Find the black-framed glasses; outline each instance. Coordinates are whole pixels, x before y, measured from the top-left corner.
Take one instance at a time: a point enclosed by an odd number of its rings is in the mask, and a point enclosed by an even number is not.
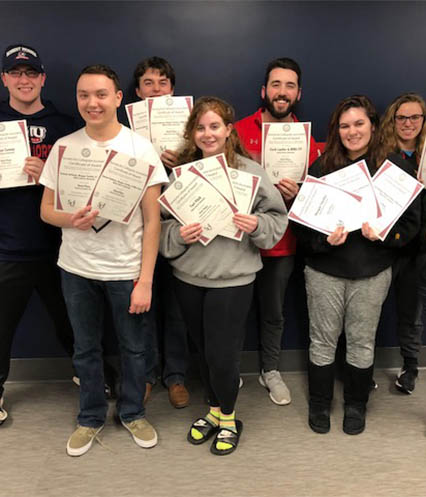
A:
[[[395,121],[401,124],[403,124],[408,120],[413,124],[418,123],[422,118],[423,120],[424,116],[423,114],[416,114],[409,116],[399,115],[395,115]]]
[[[19,78],[23,75],[30,79],[35,79],[41,74],[35,70],[29,69],[25,70],[21,70],[13,69],[9,71],[7,71],[7,74],[13,78]]]

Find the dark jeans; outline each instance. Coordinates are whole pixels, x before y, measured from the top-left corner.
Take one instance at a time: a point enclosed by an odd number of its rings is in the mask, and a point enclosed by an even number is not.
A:
[[[120,397],[117,404],[118,414],[123,421],[128,422],[144,416],[143,400],[145,392],[145,342],[147,321],[144,314],[132,314],[128,312],[133,285],[133,281],[103,281],[87,279],[61,270],[63,291],[74,333],[75,341],[74,366],[80,379],[80,412],[78,416],[78,423],[83,426],[98,427],[104,424],[107,411],[107,403],[104,393],[104,376],[102,343],[104,310],[106,304],[110,307],[118,340],[121,369],[121,380]]]
[[[392,269],[396,300],[397,312],[397,333],[400,345],[400,350],[402,357],[406,358],[417,359],[419,354],[422,343],[423,323],[422,318],[423,310],[426,300],[426,255],[422,255],[413,256],[400,256],[393,265]]]
[[[246,322],[253,295],[253,284],[243,286],[222,288],[204,288],[185,283],[175,278],[176,292],[189,333],[199,353],[200,371],[203,383],[211,406],[220,407],[223,414],[231,414],[234,410],[239,388],[239,361],[241,348],[246,330]]]
[[[285,256],[283,257],[262,257],[263,267],[257,274],[256,283],[256,290],[259,312],[260,337],[261,347],[261,368],[265,371],[269,371],[278,369],[281,349],[281,345],[284,323],[283,308],[285,295],[289,279],[294,268],[295,256]]]
[[[16,330],[34,290],[38,293],[53,322],[56,334],[58,339],[71,358],[73,351],[73,336],[61,290],[59,272],[55,262],[37,261],[35,262],[0,262],[0,398],[3,394],[3,386],[9,375],[12,343]]]
[[[188,359],[188,346],[186,325],[183,319],[178,301],[176,297],[173,281],[172,269],[167,260],[159,255],[154,278],[152,306],[151,310],[147,315],[149,323],[149,332],[146,345],[147,357],[147,378],[149,382],[154,384],[156,380],[156,366],[160,363],[162,380],[167,387],[176,383],[184,383]]]

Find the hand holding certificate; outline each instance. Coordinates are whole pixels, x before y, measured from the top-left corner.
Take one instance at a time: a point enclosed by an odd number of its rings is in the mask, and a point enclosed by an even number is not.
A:
[[[172,173],[174,177],[179,178],[182,172],[194,167],[202,173],[212,184],[217,189],[231,202],[237,206],[239,214],[249,214],[251,209],[260,184],[260,177],[237,169],[228,168],[225,155],[220,154],[218,155],[206,158],[186,164],[174,168]],[[240,241],[245,233],[239,229],[231,219],[229,223],[219,234],[228,238]]]
[[[308,170],[309,154],[311,130],[311,123],[302,123],[298,122],[286,123],[263,123],[262,128],[262,164],[273,184],[277,184],[281,179],[288,178],[301,183],[305,178]]]
[[[362,224],[361,214],[361,197],[317,178],[307,176],[293,204],[288,216],[290,219],[327,235],[333,234],[337,227],[344,227],[345,231],[353,231],[361,228]]]
[[[27,126],[25,119],[17,121],[8,121],[0,123],[0,188],[6,188],[26,186],[35,184],[33,178],[24,172],[25,159],[31,155],[29,145]]]
[[[200,223],[203,229],[200,241],[203,245],[208,245],[232,219],[233,214],[237,212],[237,207],[233,204],[220,193],[203,174],[193,166],[182,173],[179,177],[159,198],[161,205],[171,213],[181,224],[186,225],[196,223]]]

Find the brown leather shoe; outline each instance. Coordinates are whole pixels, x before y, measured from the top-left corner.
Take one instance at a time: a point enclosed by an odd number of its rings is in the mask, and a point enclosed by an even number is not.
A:
[[[144,406],[149,401],[151,394],[153,386],[151,383],[147,382],[146,383],[146,389],[144,397]]]
[[[186,388],[183,384],[172,384],[168,389],[168,393],[170,402],[173,407],[178,408],[183,408],[188,406],[189,402],[189,393]]]

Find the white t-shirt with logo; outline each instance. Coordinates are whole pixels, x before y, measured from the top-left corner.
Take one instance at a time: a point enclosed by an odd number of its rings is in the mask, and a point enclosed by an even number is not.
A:
[[[69,272],[86,278],[105,281],[112,280],[124,280],[137,279],[140,273],[142,252],[142,243],[143,223],[142,212],[139,207],[128,225],[111,221],[101,218],[97,218],[94,227],[85,231],[74,228],[62,228],[62,242],[59,255],[58,264],[61,268]],[[58,140],[53,147],[46,162],[39,182],[51,190],[55,190],[57,174],[58,158],[58,145],[63,145],[94,148],[99,147],[112,150],[145,160],[156,167],[148,186],[167,183],[168,178],[160,159],[151,143],[146,139],[122,125],[121,131],[112,140],[101,142],[91,139],[83,128]]]

